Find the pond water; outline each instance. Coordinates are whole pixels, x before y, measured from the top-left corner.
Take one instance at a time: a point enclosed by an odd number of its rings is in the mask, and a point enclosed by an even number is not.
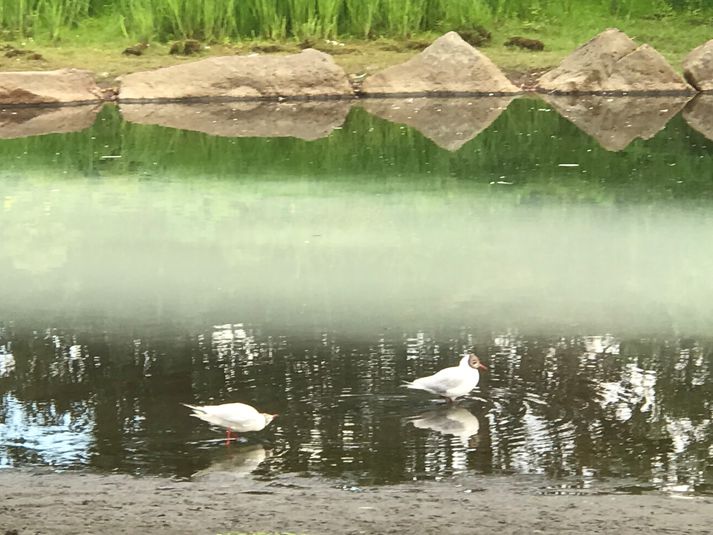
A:
[[[216,470],[265,479],[281,473],[325,476],[362,485],[473,474],[545,474],[572,488],[609,483],[628,492],[713,493],[713,145],[683,102],[585,102],[583,120],[579,101],[555,102],[520,98],[512,102],[375,102],[348,110],[295,110],[273,122],[256,112],[253,124],[233,109],[244,129],[209,133],[212,110],[124,110],[74,110],[90,121],[80,131],[33,136],[43,115],[4,122],[14,129],[0,148],[0,468],[34,465],[190,477]],[[490,368],[473,394],[454,407],[400,387],[403,382],[453,364],[467,350],[475,350]],[[212,403],[243,401],[280,415],[270,427],[226,448],[222,432],[190,417],[180,402]],[[430,120],[435,112],[448,116],[443,124]]]

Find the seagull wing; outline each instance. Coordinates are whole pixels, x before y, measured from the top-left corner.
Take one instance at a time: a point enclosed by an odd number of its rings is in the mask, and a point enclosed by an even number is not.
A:
[[[231,403],[220,405],[202,407],[208,415],[226,422],[234,423],[238,426],[242,426],[261,421],[264,423],[264,419],[256,409],[249,405],[238,403]]]
[[[251,406],[241,403],[230,403],[230,404],[199,406],[184,404],[194,411],[193,415],[207,422],[226,427],[232,427],[236,429],[250,430],[252,428],[261,429],[264,425],[265,420],[259,412]]]
[[[441,370],[433,375],[417,379],[412,382],[413,387],[434,393],[441,394],[459,386],[462,382],[462,374],[458,367],[451,367]]]

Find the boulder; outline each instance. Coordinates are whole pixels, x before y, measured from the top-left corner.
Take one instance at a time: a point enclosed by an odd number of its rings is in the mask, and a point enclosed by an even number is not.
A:
[[[211,135],[227,137],[294,137],[307,140],[314,140],[328,136],[335,129],[342,125],[345,120],[351,105],[350,100],[327,100],[329,101],[293,102],[242,101],[236,102],[137,104],[121,103],[120,109],[125,121],[141,124],[158,125],[177,129],[203,132]]]
[[[370,113],[391,122],[401,123],[417,130],[440,147],[450,151],[456,151],[492,124],[509,105],[515,96],[484,96],[473,98],[427,98],[389,99],[376,98],[363,100],[362,107]]]
[[[566,93],[652,93],[657,92],[680,93],[693,93],[694,89],[679,75],[672,68],[656,50],[647,45],[638,46],[624,33],[617,29],[608,29],[574,51],[556,68],[542,76],[538,82],[536,90],[543,92]]]
[[[91,127],[94,123],[97,114],[102,105],[92,104],[76,106],[48,107],[24,107],[0,109],[0,139],[7,139],[58,133],[76,132]]]
[[[313,49],[307,49],[298,54],[283,56],[232,56],[214,57],[155,70],[130,74],[120,78],[121,85],[119,95],[120,100],[134,100],[138,101],[217,98],[232,99],[253,99],[349,97],[354,93],[343,69],[335,64],[331,56]]]
[[[713,39],[712,39],[690,52],[683,62],[684,74],[687,81],[693,86],[700,91],[713,91]]]
[[[679,112],[690,98],[686,96],[662,96],[646,97],[620,96],[616,97],[596,95],[579,96],[573,95],[549,95],[541,97],[563,116],[597,141],[605,149],[611,151],[621,151],[636,139],[650,139],[666,126],[669,120]]]
[[[455,32],[449,32],[439,38],[419,54],[402,64],[390,67],[367,78],[362,85],[362,94],[376,96],[399,95],[440,95],[489,93],[504,94],[520,93],[520,89],[513,85],[490,59],[466,42]]]
[[[696,97],[687,105],[682,115],[687,123],[693,128],[713,142],[713,95],[702,94]]]
[[[101,101],[101,92],[96,84],[92,73],[83,70],[73,69],[63,69],[52,71],[8,72],[0,73],[0,104],[9,105],[55,104],[74,103],[87,103]]]

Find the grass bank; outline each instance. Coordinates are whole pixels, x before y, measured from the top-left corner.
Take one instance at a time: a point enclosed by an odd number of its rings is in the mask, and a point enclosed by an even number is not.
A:
[[[0,52],[0,70],[44,70],[62,67],[80,67],[90,69],[109,82],[121,74],[184,62],[213,55],[256,53],[293,53],[308,45],[327,51],[350,73],[370,73],[409,58],[445,31],[456,30],[466,34],[482,26],[491,37],[481,39],[478,45],[499,66],[509,72],[539,71],[552,67],[575,48],[607,27],[620,27],[639,43],[647,42],[659,50],[675,68],[680,69],[682,59],[693,48],[711,38],[713,31],[713,6],[705,0],[640,1],[636,0],[601,1],[497,0],[353,0],[251,0],[214,2],[207,0],[121,0],[111,3],[88,0],[0,0],[0,43],[18,50],[38,52],[41,57]],[[174,40],[194,37],[202,43],[198,54],[187,57],[168,53]],[[505,47],[504,42],[513,35],[542,40],[544,51],[532,51]],[[141,41],[149,44],[141,56],[123,55],[122,50]],[[329,2],[335,5],[331,20],[326,15]],[[48,12],[49,6],[56,5],[56,11]]]
[[[672,16],[692,16],[703,18],[713,16],[713,8],[709,0],[119,0],[108,2],[104,0],[0,0],[0,28],[7,34],[23,37],[42,36],[58,42],[71,36],[76,29],[100,20],[103,33],[119,33],[136,39],[165,41],[180,38],[193,38],[214,42],[252,38],[283,39],[290,38],[305,39],[349,37],[370,39],[382,36],[405,38],[424,32],[440,32],[450,29],[470,30],[480,25],[494,27],[513,20],[553,24],[572,24],[575,20],[578,27],[592,19],[611,17],[621,20],[662,19]]]

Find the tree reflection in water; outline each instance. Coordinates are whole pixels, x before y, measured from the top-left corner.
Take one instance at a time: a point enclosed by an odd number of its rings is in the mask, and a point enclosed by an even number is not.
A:
[[[420,332],[394,336],[374,336],[373,341],[340,337],[338,333],[318,333],[313,336],[285,336],[238,324],[226,324],[201,333],[171,332],[156,334],[85,332],[9,327],[0,332],[0,463],[4,465],[42,464],[188,476],[222,463],[267,477],[288,471],[383,483],[461,473],[538,473],[581,481],[614,478],[631,479],[663,489],[710,489],[713,473],[709,460],[713,451],[711,342],[703,339],[630,339],[611,336],[524,336],[508,333],[488,337],[462,331],[452,336]],[[479,387],[459,408],[473,418],[451,420],[437,400],[398,388],[402,381],[453,364],[457,353],[474,346],[491,368]],[[249,457],[229,456],[211,428],[190,418],[179,401],[203,402],[245,401],[281,415],[272,428],[247,438]]]

